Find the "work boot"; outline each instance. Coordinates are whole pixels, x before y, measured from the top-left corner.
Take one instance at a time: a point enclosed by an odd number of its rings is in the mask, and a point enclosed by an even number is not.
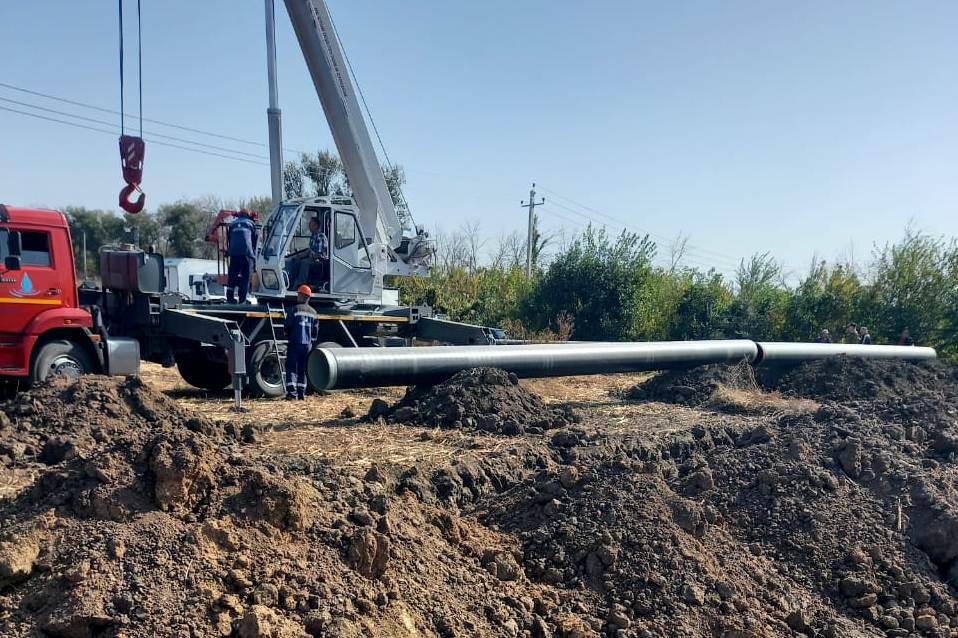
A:
[[[287,395],[286,393],[285,399],[289,401],[292,400],[296,400],[297,398],[297,396],[295,394],[289,393]]]
[[[299,395],[298,393],[297,399],[301,401],[304,400],[305,400],[305,394],[301,393]]]

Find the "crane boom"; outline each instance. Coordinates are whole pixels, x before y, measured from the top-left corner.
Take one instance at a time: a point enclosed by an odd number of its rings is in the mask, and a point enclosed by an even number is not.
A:
[[[345,59],[324,0],[285,0],[285,5],[328,122],[352,192],[360,212],[360,223],[368,243],[388,245],[392,249],[399,247],[402,241],[402,225],[395,208],[376,154],[351,81]]]

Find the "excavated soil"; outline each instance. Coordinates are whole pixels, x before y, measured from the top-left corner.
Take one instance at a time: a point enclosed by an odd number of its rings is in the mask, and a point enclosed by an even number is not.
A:
[[[722,364],[710,364],[688,369],[681,369],[666,371],[623,392],[622,397],[631,400],[658,401],[689,406],[698,406],[708,402],[720,388],[726,388],[750,391],[759,390],[752,368],[746,360],[734,365]]]
[[[439,446],[434,427],[473,429],[472,443],[436,464],[394,454],[369,469],[288,449],[276,456],[263,442],[283,435],[190,412],[139,382],[92,378],[46,386],[0,406],[0,472],[24,477],[24,484],[0,495],[0,636],[120,637],[491,636],[513,638],[867,636],[957,636],[958,628],[958,399],[955,370],[940,366],[908,372],[885,395],[829,395],[829,388],[858,388],[857,368],[835,366],[822,392],[796,410],[755,413],[716,411],[710,397],[731,385],[741,394],[764,395],[747,371],[735,366],[660,375],[644,386],[642,398],[671,398],[665,379],[695,392],[677,393],[706,409],[616,399],[577,406],[578,419],[545,402],[499,371],[473,370],[434,388],[410,389],[397,406],[372,410],[407,441],[417,432]],[[797,368],[781,376],[781,391],[813,396],[815,373]],[[347,415],[303,432],[319,446],[325,433],[370,427]],[[493,427],[487,437],[478,424],[491,413],[521,429]]]
[[[953,370],[944,365],[936,363],[917,363],[889,360],[857,360],[842,356],[802,364],[792,369],[772,370],[765,384],[772,385],[785,394],[841,401],[860,399],[876,399],[881,400],[912,396],[931,391],[953,393],[958,391],[958,378]]]
[[[778,392],[787,396],[836,401],[883,400],[932,392],[954,395],[958,390],[958,375],[954,368],[936,362],[914,363],[905,361],[856,359],[840,356],[791,366],[762,366],[755,370],[745,361],[738,364],[712,364],[685,370],[675,370],[662,373],[625,391],[621,396],[631,400],[657,401],[692,406],[700,406],[708,403],[719,389],[754,391],[761,389]]]
[[[383,402],[373,403],[367,418],[372,419],[383,417],[391,423],[408,423],[508,435],[541,434],[547,430],[566,426],[580,419],[571,409],[557,409],[546,406],[540,397],[520,386],[518,376],[497,369],[475,368],[459,372],[448,380],[434,386],[410,387],[403,398],[390,408]]]

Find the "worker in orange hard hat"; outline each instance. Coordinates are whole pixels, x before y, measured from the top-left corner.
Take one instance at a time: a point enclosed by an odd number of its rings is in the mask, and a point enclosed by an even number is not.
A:
[[[304,400],[307,382],[306,373],[306,363],[318,330],[317,312],[308,304],[312,294],[311,288],[304,284],[297,288],[297,304],[288,310],[284,324],[287,339],[286,380],[286,398]]]

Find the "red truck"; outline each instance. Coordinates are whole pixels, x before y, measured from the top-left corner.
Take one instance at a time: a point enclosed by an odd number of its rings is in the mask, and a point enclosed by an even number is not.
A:
[[[213,301],[191,301],[178,294],[166,292],[163,256],[128,246],[100,249],[101,288],[77,287],[73,250],[67,218],[58,211],[15,208],[0,204],[0,380],[27,387],[52,375],[76,375],[90,373],[117,375],[137,374],[140,359],[177,367],[186,382],[207,390],[221,390],[232,384],[235,391],[246,386],[253,395],[280,396],[285,392],[283,377],[286,344],[283,323],[287,298],[277,298],[255,305],[234,305]],[[358,302],[344,303],[334,299],[313,298],[320,320],[319,347],[405,345],[415,337],[453,344],[494,344],[490,329],[423,316],[430,311],[425,307],[386,307]]]
[[[127,372],[111,366],[102,335],[95,333],[92,313],[79,306],[73,252],[66,218],[62,213],[12,208],[0,205],[0,302],[0,375],[17,378],[25,386],[54,374],[77,374],[89,372]],[[129,355],[138,356],[131,351],[132,344],[125,343]]]

